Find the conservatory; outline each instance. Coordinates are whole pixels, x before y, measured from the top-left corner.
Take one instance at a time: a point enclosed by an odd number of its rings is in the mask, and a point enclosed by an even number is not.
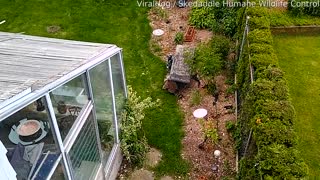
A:
[[[47,179],[57,180],[64,179],[84,180],[99,179],[114,179],[122,159],[119,142],[119,128],[120,118],[127,94],[124,70],[122,59],[122,49],[114,45],[64,40],[0,32],[0,171],[1,177],[8,177],[8,179],[34,179],[38,180]]]

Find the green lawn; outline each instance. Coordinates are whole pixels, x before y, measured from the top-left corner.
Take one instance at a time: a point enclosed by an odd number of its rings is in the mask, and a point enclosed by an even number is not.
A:
[[[181,140],[183,136],[182,123],[182,115],[177,104],[177,100],[175,96],[170,95],[162,90],[163,79],[166,73],[165,64],[157,57],[150,53],[148,46],[148,42],[151,34],[151,30],[147,17],[148,8],[142,8],[138,7],[136,1],[128,0],[84,0],[80,1],[74,0],[55,0],[51,1],[41,0],[0,0],[0,20],[6,20],[6,23],[0,25],[0,31],[15,32],[23,32],[27,34],[68,39],[115,44],[123,48],[125,65],[128,84],[132,86],[142,97],[150,96],[155,99],[158,98],[162,101],[161,107],[153,109],[147,112],[147,117],[144,122],[144,129],[150,144],[162,151],[164,160],[155,171],[159,174],[186,174],[188,170],[188,164],[180,157],[181,145]],[[46,27],[51,25],[59,25],[62,29],[58,34],[47,34]]]
[[[320,36],[274,36],[274,44],[279,60],[281,68],[285,71],[285,75],[288,80],[291,98],[296,111],[296,117],[295,127],[299,140],[298,147],[304,160],[308,164],[311,178],[320,178]]]

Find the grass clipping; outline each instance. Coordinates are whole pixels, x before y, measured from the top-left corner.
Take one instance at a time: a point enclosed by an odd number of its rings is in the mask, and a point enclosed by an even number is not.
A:
[[[136,92],[134,92],[132,88],[128,86],[128,98],[122,116],[120,130],[121,128],[121,148],[123,152],[125,158],[132,164],[137,166],[141,166],[145,160],[145,156],[149,149],[148,143],[142,128],[142,121],[145,116],[145,110],[159,105],[160,103],[158,99],[155,103],[150,97],[142,100],[140,96],[138,96]]]

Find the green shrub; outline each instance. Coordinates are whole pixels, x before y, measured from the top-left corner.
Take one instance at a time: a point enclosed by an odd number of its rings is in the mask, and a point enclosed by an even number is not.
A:
[[[207,6],[193,6],[190,14],[189,21],[190,24],[198,28],[211,28],[214,23],[216,23],[213,7]],[[197,3],[202,3],[207,1],[205,0],[197,0],[196,4]]]
[[[210,46],[212,50],[213,51],[217,53],[221,53],[223,58],[227,56],[230,48],[230,41],[227,37],[220,35],[215,35],[215,37],[214,35],[210,41]]]
[[[250,60],[251,60],[253,66],[257,68],[258,67],[265,68],[269,66],[269,65],[273,66],[277,66],[278,64],[278,60],[276,56],[274,55],[276,54],[272,54],[268,53],[270,54],[263,53],[257,54],[258,53],[253,53]]]
[[[258,7],[260,6],[256,7],[247,8],[247,12],[246,10],[247,16],[249,16],[250,18],[259,17],[267,17],[268,15],[268,10],[266,8],[262,7]]]
[[[290,101],[286,100],[276,101],[263,99],[261,103],[257,102],[255,105],[255,110],[257,114],[263,114],[271,120],[274,119],[280,119],[282,123],[288,126],[292,126],[294,117],[294,109]]]
[[[213,120],[211,119],[205,120],[203,119],[199,119],[199,121],[201,125],[204,136],[204,138],[206,138],[210,141],[215,144],[218,140],[218,134],[217,130],[214,126]]]
[[[303,162],[301,158],[299,158],[299,154],[297,150],[293,148],[288,148],[283,145],[275,143],[269,146],[264,146],[259,149],[258,157],[257,155],[256,159],[259,160],[259,166],[260,174],[262,174],[263,179],[300,179],[306,176],[308,171],[307,165]]]
[[[271,81],[264,79],[257,79],[250,87],[249,91],[250,95],[249,93],[250,98],[256,101],[261,99],[264,100],[268,100],[266,99],[273,100],[287,100],[288,98],[288,88],[285,81],[284,80],[280,81]]]
[[[268,44],[272,45],[273,41],[270,30],[268,29],[255,29],[251,31],[250,31],[248,35],[248,39],[250,43],[251,44],[255,43],[264,44]]]
[[[306,176],[308,171],[307,167],[299,157],[295,149],[296,141],[296,137],[293,129],[294,117],[294,109],[289,100],[288,87],[282,72],[278,67],[278,61],[272,46],[272,37],[269,29],[270,25],[266,8],[248,8],[247,13],[250,17],[249,21],[250,29],[249,38],[250,48],[244,47],[242,55],[238,64],[238,82],[240,82],[242,107],[241,105],[240,119],[241,135],[248,136],[250,129],[253,129],[253,140],[247,156],[240,161],[240,170],[239,175],[240,179],[300,179]],[[251,85],[250,79],[249,66],[251,62],[254,68],[254,81]],[[248,54],[250,54],[250,61]]]
[[[259,29],[269,29],[270,27],[270,20],[266,17],[262,16],[264,17],[254,17],[249,19],[249,22],[250,30]]]
[[[268,66],[267,68],[263,68],[259,69],[256,70],[256,74],[255,74],[257,79],[260,78],[267,79],[271,81],[280,81],[284,79],[284,74],[282,70],[276,67]],[[272,64],[271,62],[270,64]]]
[[[233,132],[231,131],[235,130],[235,127],[236,129],[235,123],[234,123],[231,121],[227,121],[225,127],[226,125],[226,128],[228,132]]]
[[[253,120],[256,124],[253,135],[254,138],[257,143],[258,147],[269,145],[273,143],[282,144],[286,145],[286,147],[291,147],[296,144],[296,137],[293,128],[282,123],[280,119],[268,119],[260,118],[258,114]]]
[[[199,74],[200,76],[201,77],[206,79],[207,80],[213,79],[215,75],[219,73],[221,71],[222,67],[222,59],[223,55],[220,53],[214,51],[210,48],[209,43],[199,44],[195,51],[195,54],[194,59],[190,60],[192,61],[187,61],[187,62],[191,68],[194,74]]]
[[[207,87],[208,93],[212,95],[216,93],[217,90],[216,83],[212,81],[210,81],[207,85]]]
[[[145,155],[149,148],[146,137],[143,132],[142,125],[142,121],[145,116],[145,109],[150,108],[156,106],[158,101],[156,102],[152,102],[150,97],[143,100],[136,94],[131,87],[128,87],[128,99],[125,106],[125,110],[122,114],[122,119],[120,128],[121,130],[120,137],[121,135],[121,148],[125,158],[131,163],[138,166],[142,165],[145,158]]]
[[[224,6],[222,6],[222,2],[223,1],[219,0],[221,5],[219,6],[194,6],[190,14],[189,22],[190,24],[195,26],[198,28],[205,28],[210,29],[215,32],[223,34],[227,36],[232,37],[236,33],[237,25],[236,19],[237,13],[237,8],[233,8]],[[213,2],[209,0],[197,0],[198,5],[200,5],[200,3],[209,2]]]
[[[274,54],[274,50],[272,45],[268,44],[264,44],[263,42],[263,44],[253,43],[254,44],[250,44],[250,55],[253,56],[255,54],[270,54],[270,55]]]
[[[184,34],[181,32],[177,32],[175,35],[174,42],[177,44],[182,44],[184,40]]]

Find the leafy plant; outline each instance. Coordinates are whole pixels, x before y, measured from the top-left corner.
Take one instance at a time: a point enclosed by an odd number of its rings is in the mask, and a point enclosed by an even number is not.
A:
[[[207,6],[193,6],[190,15],[189,22],[190,24],[195,26],[198,28],[211,28],[214,23],[216,22],[216,17],[215,19],[214,11],[213,7]],[[208,1],[206,0],[197,0],[196,3],[199,4],[206,2]]]
[[[143,100],[137,94],[131,87],[128,87],[128,99],[125,106],[125,110],[122,114],[122,120],[120,128],[121,130],[121,148],[123,152],[125,158],[132,164],[140,166],[143,162],[145,158],[145,155],[149,148],[146,137],[143,132],[142,125],[142,121],[145,116],[145,111],[146,109],[154,107],[158,105],[159,101],[153,103],[150,97]]]
[[[235,128],[235,123],[234,123],[231,121],[227,121],[226,124],[226,128],[228,132],[232,132]]]
[[[216,93],[217,89],[216,83],[211,81],[207,84],[207,89],[210,95],[211,94],[212,95]]]
[[[177,44],[182,44],[184,40],[184,34],[181,32],[177,32],[175,35],[174,42]]]
[[[168,19],[168,13],[163,9],[159,6],[154,6],[153,8],[152,6],[151,13],[155,15],[156,15],[159,19],[164,20]]]
[[[213,77],[221,71],[222,65],[222,54],[218,53],[217,53],[210,48],[209,44],[205,43],[207,44],[201,44],[196,48],[195,53],[194,59],[190,60],[192,61],[187,62],[190,66],[192,71],[196,74],[197,74],[201,75],[199,76],[206,79],[213,79]]]
[[[216,143],[218,140],[218,134],[217,129],[213,126],[215,126],[212,119],[205,120],[203,119],[199,119],[199,121],[202,127],[203,135],[204,133],[204,138],[208,138],[212,143]]]
[[[191,97],[191,101],[190,102],[191,106],[199,105],[201,102],[202,98],[200,93],[199,90],[194,90],[193,92],[192,90]]]
[[[227,56],[230,48],[230,42],[229,38],[226,37],[222,35],[215,35],[210,41],[210,47],[212,50],[213,51],[217,53],[221,53],[222,56],[221,57],[223,58]]]

